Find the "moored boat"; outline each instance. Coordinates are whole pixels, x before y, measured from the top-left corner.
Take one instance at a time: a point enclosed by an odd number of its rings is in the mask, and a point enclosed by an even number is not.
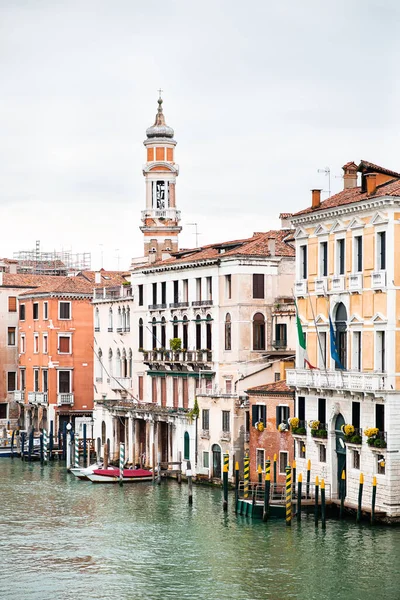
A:
[[[101,469],[103,468],[103,464],[99,462],[98,462],[86,467],[70,467],[69,472],[79,479],[87,479],[87,476],[91,474],[96,470]],[[113,469],[113,467],[109,467],[109,469]]]
[[[112,469],[95,469],[92,474],[88,474],[87,477],[92,483],[118,483],[120,480],[120,471],[117,467]],[[153,477],[153,472],[143,469],[124,469],[122,479],[123,483],[132,483],[134,482],[151,480]]]

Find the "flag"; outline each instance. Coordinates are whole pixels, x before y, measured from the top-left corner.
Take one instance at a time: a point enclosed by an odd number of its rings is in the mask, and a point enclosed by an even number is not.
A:
[[[316,369],[309,361],[306,347],[306,340],[304,334],[299,316],[297,307],[297,303],[295,303],[296,309],[296,320],[298,336],[298,341],[300,349],[299,352],[299,367],[304,369],[307,365],[311,369]]]
[[[335,362],[338,368],[344,370],[344,368],[341,362],[337,348],[336,343],[336,335],[330,315],[329,315],[330,337],[330,344],[331,356],[332,358]]]

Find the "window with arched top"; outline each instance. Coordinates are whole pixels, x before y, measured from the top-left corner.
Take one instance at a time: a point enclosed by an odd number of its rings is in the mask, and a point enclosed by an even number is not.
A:
[[[111,348],[110,347],[108,354],[108,367],[109,375],[112,376],[113,374],[114,369],[113,368],[113,353]]]
[[[263,313],[256,313],[253,318],[253,350],[265,350],[265,319]]]
[[[133,373],[132,368],[133,367],[132,360],[132,352],[131,348],[129,348],[128,355],[128,377],[130,377],[131,378]]]
[[[161,347],[165,349],[166,347],[166,321],[165,317],[162,317],[161,322]]]
[[[231,350],[231,325],[232,327],[231,321],[231,317],[230,313],[227,313],[225,319],[225,350]]]
[[[202,347],[202,332],[201,319],[200,315],[196,315],[196,350],[200,350]]]
[[[126,331],[126,311],[124,306],[122,309],[122,330],[125,331]]]
[[[113,331],[113,311],[112,307],[110,307],[109,312],[109,316],[108,331],[111,332]]]
[[[95,309],[95,332],[99,332],[100,330],[100,320],[99,309],[97,306]]]
[[[103,367],[102,366],[102,350],[98,348],[95,364],[95,377],[97,382],[101,382],[102,380]]]
[[[126,378],[127,376],[127,359],[125,347],[122,352],[121,363],[121,377]]]
[[[342,366],[345,370],[347,367],[347,311],[345,306],[341,301],[336,308],[335,318],[336,340],[335,338],[336,349],[340,360],[341,366],[339,363],[335,363],[335,368],[340,369]]]
[[[122,331],[122,316],[121,309],[119,306],[118,311],[118,315],[117,330]]]
[[[103,446],[106,442],[106,425],[105,421],[102,421],[101,432],[101,442]]]
[[[207,314],[206,319],[206,347],[208,350],[212,350],[212,319],[210,314]]]
[[[126,312],[126,327],[125,331],[130,332],[130,309],[131,308],[127,307]]]
[[[152,322],[152,348],[154,351],[157,347],[157,324],[156,319],[157,318],[153,317]]]
[[[182,328],[183,330],[182,341],[182,345],[183,349],[188,350],[189,346],[188,331],[188,319],[186,315],[183,318]]]
[[[174,339],[179,338],[179,329],[178,320],[177,316],[174,316],[173,321],[173,337],[176,338]]]
[[[116,356],[116,377],[121,377],[121,353],[119,349],[117,349]]]
[[[189,433],[186,431],[184,434],[184,460],[190,460],[190,440]]]
[[[139,319],[138,330],[138,336],[139,346],[139,350],[143,350],[144,348],[144,336],[143,323],[143,319],[141,318]]]

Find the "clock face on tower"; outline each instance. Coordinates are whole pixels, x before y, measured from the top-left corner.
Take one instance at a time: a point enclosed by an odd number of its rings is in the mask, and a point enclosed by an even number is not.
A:
[[[165,181],[157,181],[156,184],[156,205],[157,209],[165,209]]]

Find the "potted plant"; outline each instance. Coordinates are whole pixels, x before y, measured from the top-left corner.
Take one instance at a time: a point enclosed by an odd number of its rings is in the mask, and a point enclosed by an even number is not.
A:
[[[181,338],[173,338],[171,339],[170,340],[170,349],[175,352],[180,351],[181,349],[182,341],[181,343]]]
[[[355,433],[355,427],[351,424],[346,424],[341,427],[341,428],[344,434],[346,442],[356,444],[361,444],[362,440],[361,436],[360,435]]]
[[[295,434],[297,433],[297,428],[298,430],[300,421],[298,417],[292,417],[289,421],[290,428],[292,433]]]
[[[319,420],[310,420],[308,424],[310,428],[311,431],[310,432],[312,437],[317,437],[317,433],[319,428],[320,422]]]
[[[375,441],[377,440],[377,436],[379,432],[379,428],[365,428],[364,433],[367,438],[367,443],[370,447],[375,445]]]

